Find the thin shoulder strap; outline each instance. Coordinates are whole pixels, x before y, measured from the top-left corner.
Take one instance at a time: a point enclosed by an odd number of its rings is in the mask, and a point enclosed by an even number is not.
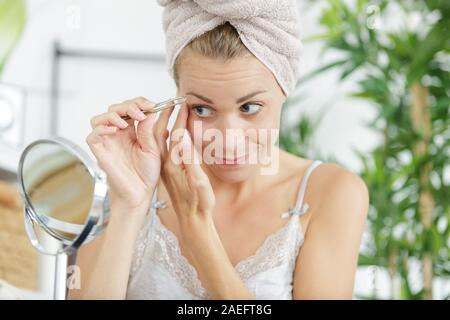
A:
[[[314,160],[312,164],[307,168],[303,176],[300,186],[296,204],[295,208],[301,210],[302,210],[303,202],[306,189],[308,180],[311,174],[315,168],[319,166],[322,162],[321,160]],[[305,208],[306,212],[307,208]]]
[[[148,226],[153,226],[154,224],[154,217],[156,209],[158,206],[157,190],[155,187],[154,194],[153,192],[151,203],[148,210],[147,215],[147,222]]]
[[[154,214],[152,215],[156,215],[156,211],[157,209],[166,207],[166,205],[165,201],[161,200],[158,199],[158,192],[157,188],[155,188],[151,204],[150,208],[150,212]],[[154,212],[151,212],[152,211]]]

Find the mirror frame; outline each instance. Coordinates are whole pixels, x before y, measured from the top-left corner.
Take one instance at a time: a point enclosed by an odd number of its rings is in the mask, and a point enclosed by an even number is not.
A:
[[[18,178],[24,203],[24,215],[25,229],[32,245],[40,252],[47,255],[56,255],[64,253],[71,256],[81,245],[94,239],[98,233],[102,231],[106,226],[108,220],[105,214],[107,211],[104,207],[108,200],[106,175],[86,152],[70,141],[61,137],[53,137],[46,139],[40,139],[33,142],[24,149],[20,158],[18,170]],[[94,184],[92,205],[85,222],[83,230],[73,239],[67,238],[59,234],[47,226],[46,222],[37,214],[26,191],[24,182],[23,171],[26,157],[34,147],[40,144],[53,144],[62,148],[79,159],[86,168],[91,176]],[[39,241],[34,228],[34,223],[36,223],[55,239],[62,242],[62,246],[56,252],[52,253],[46,250]]]

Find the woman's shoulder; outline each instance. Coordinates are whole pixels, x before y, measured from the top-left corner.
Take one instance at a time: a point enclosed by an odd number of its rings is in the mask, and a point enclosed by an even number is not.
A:
[[[324,199],[328,199],[333,202],[341,200],[346,201],[361,199],[362,202],[368,201],[368,189],[362,178],[348,169],[338,164],[330,162],[323,162],[319,167],[315,178],[316,184],[323,192]]]
[[[328,207],[330,206],[337,207],[343,202],[348,203],[353,203],[354,206],[360,206],[359,211],[367,205],[369,196],[367,187],[363,179],[353,172],[346,168],[338,164],[330,162],[326,162],[320,159],[310,159],[304,158],[282,151],[281,157],[282,159],[280,167],[284,168],[295,175],[304,176],[307,168],[316,160],[321,160],[321,164],[312,171],[309,177],[307,185],[307,197],[310,203],[317,203],[317,206]]]

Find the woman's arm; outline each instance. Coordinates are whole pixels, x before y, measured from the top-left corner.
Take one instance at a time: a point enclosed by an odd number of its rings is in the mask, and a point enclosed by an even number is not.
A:
[[[125,207],[111,206],[110,219],[105,232],[96,239],[80,248],[77,254],[76,264],[79,268],[81,280],[81,288],[69,290],[68,299],[125,299],[135,242],[147,211],[148,207],[133,209],[134,213]]]
[[[166,129],[168,120],[173,108],[164,110],[156,121],[156,113],[145,115],[142,111],[152,109],[155,104],[144,98],[140,97],[108,107],[108,111],[96,116],[91,119],[92,132],[86,137],[86,142],[96,158],[100,167],[107,173],[108,191],[111,207],[109,222],[105,232],[96,239],[82,247],[78,252],[76,262],[81,272],[81,290],[72,289],[69,293],[69,298],[82,299],[121,299],[125,298],[134,245],[150,205],[155,188],[160,176],[160,151],[158,145],[167,138]],[[129,120],[125,121],[122,116],[130,116]]]
[[[325,195],[317,205],[317,209],[312,212],[303,244],[298,255],[294,279],[293,299],[352,299],[354,281],[360,245],[368,210],[369,197],[366,185],[359,177],[335,165],[325,165],[323,175],[329,181],[333,181],[327,188],[325,184],[318,186]]]

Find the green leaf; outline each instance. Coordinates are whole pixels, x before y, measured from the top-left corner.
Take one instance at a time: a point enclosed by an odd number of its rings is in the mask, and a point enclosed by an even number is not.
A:
[[[443,20],[446,22],[441,22],[434,25],[426,36],[423,41],[420,42],[418,48],[414,54],[407,77],[408,83],[411,84],[415,81],[419,79],[428,72],[429,68],[429,64],[437,52],[442,51],[449,48],[450,42],[448,34],[449,32],[449,24],[447,20]]]
[[[325,33],[313,35],[306,37],[303,39],[303,43],[306,44],[321,40],[329,40],[334,38],[338,36],[341,33],[335,32],[327,32],[329,33]]]
[[[368,256],[361,253],[360,252],[358,259],[358,266],[367,266],[378,265],[378,264],[375,258],[373,257]]]
[[[409,300],[413,298],[413,294],[410,287],[407,277],[406,273],[402,273],[401,275],[400,288],[400,295],[401,299],[408,300]]]
[[[23,0],[0,0],[0,73],[2,71],[8,57],[22,32],[25,25],[26,13],[25,5]]]
[[[354,295],[356,299],[363,300],[384,300],[382,299],[381,299],[375,296],[369,295],[356,294]]]
[[[361,63],[357,63],[348,64],[344,69],[340,76],[340,80],[343,80],[353,73],[361,64]]]

